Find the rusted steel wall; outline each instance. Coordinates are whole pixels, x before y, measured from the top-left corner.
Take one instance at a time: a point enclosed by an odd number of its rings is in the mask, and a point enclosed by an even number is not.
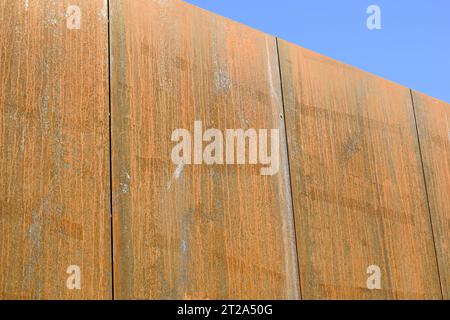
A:
[[[0,20],[2,25],[0,35],[0,299],[111,299],[110,201],[108,103],[108,27],[106,2],[85,0],[76,2],[82,13],[81,29],[68,29],[65,14],[73,1],[2,1],[0,3]],[[66,283],[69,266],[78,266],[81,272],[82,290],[68,290]]]
[[[0,0],[0,20],[4,22],[0,40],[0,298],[25,299],[373,299],[450,299],[450,200],[450,105],[179,1],[136,0],[12,1]],[[248,149],[241,164],[226,156],[231,149],[214,148],[214,164],[205,159],[212,136],[225,140],[228,129],[254,130],[255,140],[248,134],[246,148],[253,142],[260,153],[262,132],[277,133],[266,148],[278,147],[279,163],[271,169]],[[192,135],[192,157],[175,164],[173,154],[177,131]]]
[[[223,131],[228,128],[255,128],[280,129],[284,133],[281,91],[275,38],[197,9],[181,2],[135,1],[115,1],[111,9],[112,38],[112,127],[114,222],[114,249],[115,293],[118,298],[259,299],[294,299],[299,297],[298,278],[292,214],[290,203],[287,158],[283,155],[279,174],[262,177],[259,165],[174,165],[171,160],[173,144],[171,137],[174,129],[183,128],[194,132],[194,121],[201,121],[204,128],[215,128]]]
[[[413,92],[413,100],[417,122],[419,138],[429,205],[439,268],[444,299],[450,299],[450,104],[438,100],[417,92]]]
[[[410,90],[406,88],[340,63],[305,49],[280,41],[281,67],[285,101],[294,206],[302,286],[304,298],[361,298],[398,299],[441,298],[438,272],[416,128]],[[381,290],[368,290],[366,269],[372,265],[380,266],[382,276]]]

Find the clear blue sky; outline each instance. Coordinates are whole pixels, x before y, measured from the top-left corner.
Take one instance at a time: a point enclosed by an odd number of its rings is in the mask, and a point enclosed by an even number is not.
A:
[[[318,52],[448,102],[450,102],[450,0],[301,0],[186,0],[193,4]],[[365,24],[369,16],[366,12],[367,6],[375,4],[381,8],[381,30],[369,30]]]

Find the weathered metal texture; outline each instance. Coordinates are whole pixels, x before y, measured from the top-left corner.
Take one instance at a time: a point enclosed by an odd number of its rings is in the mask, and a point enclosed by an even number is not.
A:
[[[111,0],[108,21],[108,0],[20,1],[0,1],[0,152],[0,299],[110,299],[148,299],[340,299],[450,299],[449,200],[450,186],[450,105],[309,51],[277,39],[177,0]],[[174,129],[188,129],[194,141],[194,121],[202,121],[202,134],[212,127],[225,134],[226,129],[279,129],[280,165],[274,175],[261,175],[262,163],[244,165],[172,163],[171,155],[176,143],[171,140]],[[68,290],[66,269],[72,265],[81,267],[81,290]],[[368,290],[369,266],[381,267],[381,289]],[[69,5],[80,7],[81,28],[68,29]],[[109,86],[111,90],[111,120],[109,113]],[[212,141],[203,141],[201,151]],[[111,202],[114,223],[111,230]]]
[[[170,158],[175,143],[171,141],[172,130],[184,128],[193,133],[194,121],[202,121],[203,129],[279,129],[284,138],[282,102],[275,38],[203,11],[181,1],[138,1],[124,0],[111,2],[112,119],[113,171],[115,296],[120,299],[182,298],[187,299],[294,299],[299,297],[293,218],[290,202],[285,144],[282,143],[282,159],[279,172],[271,177],[260,175],[261,165],[174,165]]]
[[[445,299],[450,299],[450,105],[448,104],[417,92],[413,92],[414,103],[421,148],[429,202],[433,226],[435,240],[443,293]]]
[[[304,298],[363,299],[379,298],[388,299],[417,299],[421,298],[440,299],[441,295],[431,228],[412,103],[409,89],[361,71],[305,49],[280,41],[280,55],[285,104],[296,229],[299,257],[302,294]],[[381,269],[381,290],[369,290],[367,286],[367,268],[374,265]]]
[[[0,20],[2,24],[0,35],[0,299],[102,299],[111,298],[110,226],[108,100],[107,9],[105,1],[5,1],[0,1]],[[82,12],[81,29],[68,29],[66,15],[68,5],[77,5]],[[66,285],[69,276],[66,272],[70,265],[80,266],[81,275],[81,290],[69,290]]]

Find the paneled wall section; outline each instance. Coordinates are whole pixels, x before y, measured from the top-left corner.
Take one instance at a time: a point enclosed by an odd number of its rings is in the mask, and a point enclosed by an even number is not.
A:
[[[0,36],[0,299],[446,299],[450,299],[450,105],[318,54],[179,1],[136,0],[0,1],[0,20],[5,23]],[[262,164],[206,164],[174,163],[171,158],[174,145],[172,134],[177,128],[193,134],[199,127],[220,132],[232,129],[278,130],[280,165],[274,175],[261,175]],[[76,266],[80,268],[81,288],[71,290],[67,280]],[[379,266],[381,274],[380,289],[369,290],[371,275]],[[77,10],[81,13],[80,26],[69,26]]]

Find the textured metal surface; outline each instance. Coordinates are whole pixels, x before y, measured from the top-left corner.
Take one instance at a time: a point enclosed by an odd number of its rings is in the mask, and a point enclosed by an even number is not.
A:
[[[397,299],[441,298],[438,273],[421,164],[412,103],[409,89],[361,71],[305,49],[280,41],[280,53],[288,136],[296,230],[299,254],[301,286],[304,298]],[[381,290],[368,290],[367,285],[367,268],[373,264],[381,268]]]
[[[0,299],[99,299],[111,297],[109,162],[107,28],[106,1],[0,1],[0,20],[2,24],[0,35]],[[67,29],[66,9],[73,4],[78,5],[82,14],[81,29]],[[77,265],[81,272],[81,290],[69,290],[66,285],[67,267]]]
[[[193,132],[194,120],[202,121],[204,129],[280,129],[283,137],[282,103],[275,38],[195,8],[180,1],[125,1],[115,1],[111,7],[112,79],[114,240],[115,292],[117,298],[256,299],[298,299],[298,279],[292,214],[288,189],[287,163],[284,151],[279,172],[272,176],[260,176],[261,165],[174,165],[171,160],[173,129],[184,128]]]
[[[450,299],[450,105],[448,104],[417,92],[413,92],[414,102],[425,174],[436,247],[444,299]]]
[[[450,125],[449,105],[310,51],[288,43],[177,0],[109,0],[44,0],[12,1],[0,0],[0,203],[0,299],[132,299],[442,299],[449,299]],[[227,129],[279,129],[280,166],[273,175],[262,175],[263,163],[249,164],[249,153],[244,164],[175,164],[170,157],[176,144],[171,138],[175,129],[186,129],[194,136],[194,121],[202,121],[202,133],[213,128],[224,134]],[[66,286],[68,266],[81,267],[81,290],[71,290]],[[81,17],[80,28],[71,29],[67,26],[69,5],[79,6]],[[369,266],[380,266],[381,288],[368,290]]]

